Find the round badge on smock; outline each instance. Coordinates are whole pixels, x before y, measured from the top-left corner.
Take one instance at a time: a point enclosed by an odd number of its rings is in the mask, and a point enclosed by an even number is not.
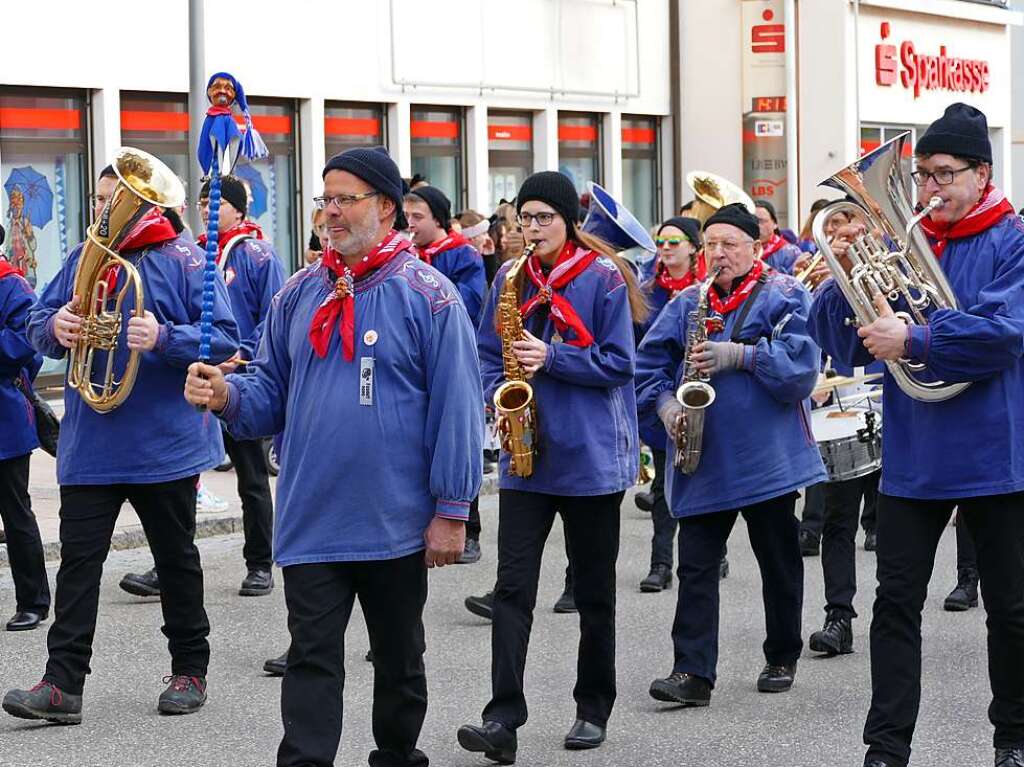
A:
[[[363,338],[365,345],[370,346],[375,345],[378,339],[378,333],[374,330],[371,329],[366,331]]]

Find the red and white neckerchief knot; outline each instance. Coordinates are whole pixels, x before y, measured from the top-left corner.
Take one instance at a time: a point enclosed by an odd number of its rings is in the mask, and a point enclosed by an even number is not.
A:
[[[561,251],[554,266],[548,275],[544,275],[540,259],[537,255],[530,256],[526,263],[526,274],[538,292],[521,305],[520,312],[524,319],[528,318],[543,304],[550,304],[550,314],[558,334],[564,337],[570,329],[576,337],[566,341],[570,345],[582,348],[590,346],[594,340],[592,335],[574,309],[570,301],[559,292],[587,268],[598,257],[598,253],[568,241]]]

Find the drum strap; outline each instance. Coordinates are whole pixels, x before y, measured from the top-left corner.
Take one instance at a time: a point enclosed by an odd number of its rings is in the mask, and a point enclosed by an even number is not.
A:
[[[738,317],[732,331],[730,339],[733,342],[749,345],[755,345],[760,337],[748,339],[740,338],[740,334],[749,313],[755,302],[756,297],[766,283],[766,277],[763,273],[759,278],[747,300],[743,304]]]

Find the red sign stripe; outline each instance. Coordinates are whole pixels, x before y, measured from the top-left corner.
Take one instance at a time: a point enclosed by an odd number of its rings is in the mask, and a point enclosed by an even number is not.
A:
[[[380,137],[381,132],[381,120],[372,118],[325,117],[325,133],[329,135],[364,136]]]
[[[290,134],[292,131],[292,118],[288,115],[252,115],[252,121],[255,129],[262,134]],[[244,125],[244,119],[240,116],[235,114],[235,120],[240,126]]]
[[[488,139],[499,141],[505,140],[510,141],[532,141],[532,126],[528,125],[518,125],[488,124]]]
[[[0,109],[0,128],[19,129],[60,130],[77,130],[81,128],[81,115],[78,109],[56,109],[8,107]]]
[[[419,121],[415,120],[411,122],[410,130],[412,138],[434,138],[457,139],[459,132],[459,126],[457,122],[449,122]]]
[[[127,110],[121,112],[121,129],[127,131],[181,132],[187,133],[189,125],[189,116],[187,112]]]
[[[597,139],[597,130],[596,126],[590,125],[559,125],[558,130],[558,140],[563,141],[587,142],[594,143]]]
[[[656,131],[652,128],[632,128],[624,127],[622,130],[622,140],[624,143],[641,144],[654,144],[656,141]]]

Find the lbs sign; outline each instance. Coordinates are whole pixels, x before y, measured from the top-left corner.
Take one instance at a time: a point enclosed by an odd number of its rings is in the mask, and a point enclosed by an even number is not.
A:
[[[887,21],[881,23],[881,37],[883,42],[875,46],[875,82],[881,86],[893,86],[898,78],[902,87],[913,90],[915,100],[921,95],[922,90],[942,90],[954,92],[985,93],[989,87],[990,64],[984,60],[960,58],[949,56],[945,45],[940,45],[938,55],[928,55],[918,52],[913,41],[907,40],[900,44],[897,57],[897,45],[885,42],[890,36],[890,25]]]

